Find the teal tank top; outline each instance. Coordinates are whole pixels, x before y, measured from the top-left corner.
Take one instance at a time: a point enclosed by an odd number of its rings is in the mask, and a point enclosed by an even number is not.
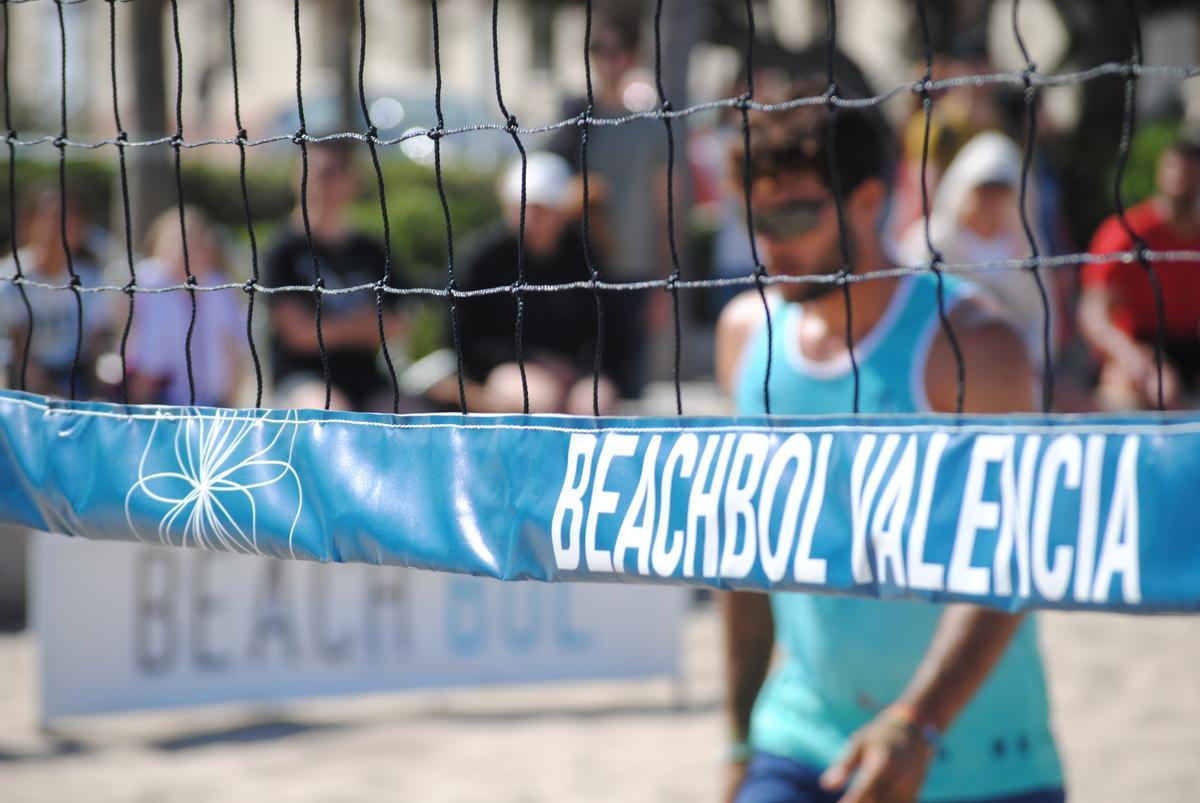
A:
[[[943,606],[923,602],[878,600],[797,593],[774,593],[771,598],[777,644],[785,653],[759,695],[752,716],[750,741],[754,749],[791,758],[819,769],[827,766],[840,754],[850,736],[902,693],[931,640]],[[1047,698],[1033,617],[1028,617],[986,682],[944,735],[942,750],[930,765],[921,799],[926,801],[977,800],[1061,786],[1061,771],[1049,723]],[[860,410],[865,413],[929,412],[924,380],[926,359],[940,324],[937,312],[935,276],[924,274],[904,277],[880,322],[854,347],[860,375]],[[849,357],[817,363],[801,354],[798,335],[803,307],[776,299],[772,312],[772,359],[769,389],[773,415],[846,414],[852,409],[854,382]],[[767,365],[767,328],[764,322],[746,345],[734,390],[737,412],[762,415],[764,377]],[[971,292],[968,284],[945,278],[947,312]]]

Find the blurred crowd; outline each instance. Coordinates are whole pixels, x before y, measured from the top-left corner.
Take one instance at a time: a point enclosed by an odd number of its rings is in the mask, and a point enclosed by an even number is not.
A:
[[[592,293],[587,281],[638,282],[668,278],[673,267],[667,196],[667,152],[662,122],[641,118],[618,125],[591,126],[586,135],[587,203],[582,179],[583,127],[570,126],[531,144],[529,158],[502,169],[494,187],[502,213],[492,226],[456,244],[452,265],[458,290],[505,289],[437,305],[444,317],[442,350],[410,360],[414,298],[379,291],[418,283],[377,237],[358,229],[349,208],[368,190],[358,150],[339,140],[309,144],[307,210],[298,208],[264,251],[260,285],[296,289],[259,296],[260,354],[267,372],[267,404],[288,407],[324,407],[347,410],[392,411],[398,386],[401,412],[457,409],[461,397],[476,411],[609,413],[665,373],[651,358],[654,344],[672,340],[671,297],[664,289]],[[1101,223],[1089,243],[1073,240],[1062,221],[1062,179],[1040,149],[1026,153],[1024,107],[995,85],[967,85],[936,93],[930,129],[917,97],[895,136],[893,183],[884,235],[895,265],[968,264],[964,275],[1002,303],[1037,366],[1050,361],[1062,379],[1056,405],[1062,410],[1129,410],[1157,406],[1160,389],[1167,407],[1191,407],[1200,391],[1200,262],[1104,258],[1118,252],[1200,251],[1200,131],[1182,122],[1157,158],[1154,193]],[[254,401],[245,292],[238,288],[190,294],[179,290],[137,293],[128,327],[126,295],[72,291],[0,285],[0,360],[6,385],[49,395],[119,400],[123,385],[134,403],[239,405]],[[684,242],[687,220],[704,219],[711,232],[704,254],[688,250],[685,277],[747,277],[755,272],[739,166],[728,155],[741,136],[741,112],[727,107],[714,117],[676,122],[676,181],[675,235]],[[56,187],[38,187],[19,204],[14,246],[0,273],[56,285],[96,286],[126,271],[121,241]],[[235,269],[226,236],[199,208],[167,209],[151,227],[132,264],[140,287],[152,291],[194,282],[200,287],[245,281],[249,270]],[[591,38],[595,117],[620,117],[658,105],[638,20],[598,17]],[[824,87],[775,68],[755,75],[756,97],[764,100],[822,92]],[[992,72],[985,51],[976,49],[938,59],[937,77]],[[1023,259],[1090,251],[1086,264],[1030,270]],[[862,75],[842,59],[838,84],[844,95],[871,94]],[[740,286],[708,291],[700,308],[710,321]],[[367,290],[320,297],[311,291],[318,275],[326,291],[370,284]],[[571,290],[522,293],[521,285],[572,284]],[[565,103],[562,118],[580,114],[585,100]],[[745,76],[727,94],[741,94]]]

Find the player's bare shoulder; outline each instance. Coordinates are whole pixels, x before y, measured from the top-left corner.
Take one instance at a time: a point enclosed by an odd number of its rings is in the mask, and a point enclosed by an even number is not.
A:
[[[948,320],[965,366],[965,388],[963,408],[966,412],[1015,412],[1030,410],[1033,399],[1033,378],[1030,358],[1023,340],[1015,325],[997,302],[983,294],[973,294],[959,302],[949,314]],[[926,385],[930,402],[936,411],[953,412],[957,401],[958,364],[950,334],[940,326],[931,345],[926,368]]]
[[[763,323],[766,315],[761,297],[755,288],[739,294],[724,307],[718,319],[715,346],[715,371],[718,382],[727,392],[731,389],[742,355],[751,336]]]

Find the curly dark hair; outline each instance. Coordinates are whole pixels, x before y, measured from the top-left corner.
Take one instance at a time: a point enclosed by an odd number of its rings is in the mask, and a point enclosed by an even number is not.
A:
[[[751,181],[804,172],[815,173],[827,187],[834,190],[834,175],[838,183],[837,190],[845,197],[869,178],[890,179],[893,145],[889,130],[878,115],[858,108],[838,108],[831,111],[824,105],[809,105],[778,111],[751,111],[750,116],[750,165]],[[730,174],[740,182],[744,169],[744,143],[739,139],[729,151]],[[824,93],[826,87],[811,81],[793,83],[789,94],[792,98],[818,96]],[[831,165],[830,144],[834,152]]]

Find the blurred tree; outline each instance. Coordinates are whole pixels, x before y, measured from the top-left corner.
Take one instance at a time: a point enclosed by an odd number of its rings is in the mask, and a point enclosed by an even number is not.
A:
[[[1064,209],[1077,247],[1086,247],[1096,226],[1114,210],[1112,180],[1120,139],[1124,102],[1124,77],[1110,76],[1084,82],[1080,88],[1082,94],[1078,126],[1068,136],[1065,151],[1071,155],[1060,164],[1064,180]],[[1041,69],[1086,69],[1102,63],[1128,61],[1132,55],[1130,13],[1131,4],[1144,16],[1151,12],[1176,8],[1196,8],[1194,0],[1088,0],[1060,0],[1056,5],[1070,34],[1070,46],[1062,65],[1041,65]]]
[[[336,87],[338,102],[338,118],[335,125],[339,131],[360,130],[365,129],[358,100],[357,71],[359,52],[358,0],[320,0],[317,8],[322,34],[321,65],[332,72],[336,79]]]
[[[166,24],[167,0],[142,0],[129,8],[131,24],[127,30],[127,50],[133,61],[133,97],[125,105],[133,111],[130,139],[158,138],[166,131],[175,131],[174,121],[168,122],[167,109],[166,66],[164,48],[170,38]],[[127,151],[131,184],[131,212],[135,246],[140,243],[146,230],[158,214],[175,201],[174,184],[167,146],[159,147],[131,148]]]

